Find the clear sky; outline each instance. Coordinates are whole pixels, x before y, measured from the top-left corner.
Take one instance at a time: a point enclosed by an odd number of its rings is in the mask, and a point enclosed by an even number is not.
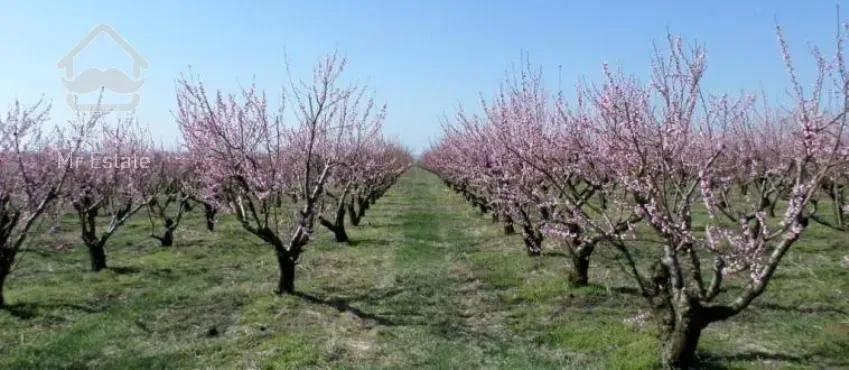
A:
[[[806,0],[626,1],[448,1],[246,1],[0,1],[0,101],[5,106],[17,98],[30,102],[43,93],[54,101],[53,118],[60,122],[72,116],[56,63],[97,24],[109,24],[149,61],[138,111],[139,119],[152,129],[154,137],[169,143],[178,141],[179,132],[170,113],[174,106],[174,79],[189,66],[210,86],[235,91],[239,83],[248,83],[255,76],[258,84],[274,94],[285,81],[284,50],[288,55],[295,75],[305,76],[320,56],[337,48],[349,57],[348,78],[369,83],[379,101],[389,104],[385,132],[420,152],[440,133],[439,118],[452,112],[459,102],[474,109],[480,92],[489,95],[498,85],[509,65],[519,62],[522,51],[529,53],[532,62],[543,67],[551,83],[557,85],[558,68],[562,65],[562,85],[570,88],[579,77],[597,81],[602,61],[622,66],[626,71],[646,75],[652,40],[663,42],[667,31],[706,44],[708,55],[707,87],[716,91],[765,90],[774,97],[784,96],[787,81],[778,50],[774,27],[777,20],[784,28],[800,67],[811,67],[807,46],[811,43],[831,52],[836,24],[835,1]],[[77,57],[77,74],[87,67],[132,69],[132,61],[105,37],[100,37]],[[841,12],[849,17],[849,2]]]

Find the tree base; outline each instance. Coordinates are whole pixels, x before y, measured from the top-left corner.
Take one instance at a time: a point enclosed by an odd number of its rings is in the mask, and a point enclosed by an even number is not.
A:
[[[296,265],[293,259],[285,255],[282,256],[278,256],[278,262],[280,273],[277,289],[275,291],[276,295],[291,294],[295,292],[294,282]]]
[[[572,258],[572,269],[569,276],[569,282],[570,286],[575,287],[584,287],[588,285],[588,272],[590,264],[589,256],[583,257],[578,257]]]
[[[91,271],[98,272],[107,268],[105,249],[102,245],[95,245],[91,246],[88,246],[88,249],[90,257],[91,267]]]

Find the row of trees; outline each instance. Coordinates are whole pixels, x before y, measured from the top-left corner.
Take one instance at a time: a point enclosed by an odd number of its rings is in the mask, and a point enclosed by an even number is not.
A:
[[[701,87],[707,64],[702,47],[686,47],[680,38],[669,36],[666,50],[655,47],[648,82],[605,65],[600,84],[581,83],[570,100],[563,92],[548,92],[541,73],[525,62],[519,70],[511,73],[492,99],[483,99],[480,115],[458,110],[455,119],[444,126],[444,136],[420,159],[423,166],[442,177],[447,184],[504,225],[508,234],[520,225],[525,246],[530,255],[540,255],[543,241],[564,249],[571,257],[572,285],[588,285],[591,258],[597,247],[614,247],[637,288],[648,302],[661,329],[661,364],[670,369],[691,367],[701,331],[711,323],[737,315],[765,290],[789,248],[797,242],[813,221],[838,229],[846,229],[849,146],[845,129],[849,100],[849,80],[840,35],[836,56],[830,60],[814,50],[817,80],[810,91],[799,82],[779,27],[779,45],[792,82],[792,106],[771,108],[764,97],[711,95]],[[826,105],[825,91],[834,85],[840,97]],[[646,266],[635,255],[650,255],[653,264]],[[741,288],[726,283],[739,279]]]
[[[153,237],[163,246],[172,246],[175,232],[186,212],[202,208],[208,230],[213,232],[218,212],[232,213],[244,228],[273,247],[281,272],[277,293],[293,292],[295,267],[306,245],[314,238],[316,220],[333,232],[337,241],[346,241],[345,216],[356,226],[370,205],[376,201],[412,163],[412,156],[404,147],[381,136],[386,107],[376,107],[364,87],[343,86],[338,80],[347,62],[335,54],[324,59],[310,82],[291,82],[284,97],[295,100],[296,114],[284,118],[285,101],[275,113],[269,112],[265,94],[252,86],[236,94],[208,93],[204,85],[195,79],[179,78],[177,85],[177,107],[175,115],[183,134],[185,147],[176,151],[154,147],[145,131],[130,117],[112,117],[98,113],[80,116],[62,129],[46,132],[50,106],[42,102],[29,107],[16,103],[0,124],[0,306],[4,305],[2,286],[30,237],[59,227],[62,216],[75,214],[82,243],[89,252],[92,272],[107,268],[106,245],[131,217],[147,213]],[[45,216],[53,216],[53,228],[48,227]]]

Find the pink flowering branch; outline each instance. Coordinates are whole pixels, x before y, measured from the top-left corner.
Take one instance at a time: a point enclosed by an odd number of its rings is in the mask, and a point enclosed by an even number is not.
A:
[[[626,262],[624,268],[632,275],[661,323],[663,366],[675,368],[692,366],[700,332],[709,324],[736,315],[763,293],[786,252],[801,236],[811,220],[837,228],[847,207],[842,197],[848,154],[845,118],[849,105],[849,79],[842,55],[842,34],[838,39],[838,55],[832,62],[813,49],[818,76],[810,93],[801,87],[779,28],[779,42],[790,76],[795,103],[787,115],[767,106],[759,111],[754,96],[711,96],[702,90],[707,58],[701,47],[687,48],[681,39],[669,36],[667,50],[655,46],[650,79],[648,83],[604,65],[601,84],[579,86],[576,104],[568,105],[562,95],[553,96],[542,89],[542,76],[527,67],[511,76],[491,101],[482,100],[483,116],[469,115],[461,109],[453,123],[445,126],[443,138],[422,157],[422,164],[484,211],[498,208],[526,227],[526,240],[537,231],[553,240],[563,242],[574,259],[573,270],[585,269],[596,243],[612,243]],[[647,272],[636,265],[632,243],[637,222],[645,223],[660,246],[657,260]],[[828,79],[842,90],[842,104],[833,110],[821,103],[823,88]],[[835,209],[835,222],[830,224],[818,213],[819,199],[831,200]],[[742,277],[746,286],[735,294],[722,294],[725,280]],[[704,222],[693,216],[698,212],[707,213]],[[706,259],[712,271],[702,271]]]
[[[7,113],[0,118],[0,307],[6,306],[3,290],[7,278],[19,260],[18,255],[23,249],[29,237],[47,210],[55,205],[67,180],[70,162],[62,159],[72,157],[80,147],[83,133],[79,130],[47,132],[42,131],[49,118],[50,105],[41,100],[32,105],[28,106],[15,102]],[[80,122],[85,126],[92,126],[99,118],[95,115],[89,122]]]
[[[280,272],[277,293],[294,293],[295,268],[305,247],[314,235],[314,227],[327,186],[344,161],[346,133],[358,124],[382,120],[382,113],[372,114],[372,103],[357,86],[340,87],[339,78],[346,65],[346,60],[335,53],[323,59],[314,71],[311,82],[295,82],[292,78],[284,94],[283,104],[276,115],[269,113],[265,94],[252,86],[243,89],[239,95],[209,94],[202,83],[184,78],[178,80],[176,117],[184,136],[189,154],[200,168],[200,183],[193,185],[192,196],[218,208],[232,211],[244,229],[271,245],[275,251]],[[286,125],[287,118],[283,114],[287,99],[291,99],[295,120],[294,124]]]
[[[69,179],[62,196],[71,204],[78,219],[82,241],[89,253],[92,272],[107,269],[107,259],[105,248],[108,241],[131,217],[149,205],[156,195],[157,191],[150,172],[151,158],[149,151],[150,144],[147,134],[132,117],[118,117],[110,122],[101,119],[98,126],[88,128],[87,140],[79,153],[69,158]]]
[[[151,226],[151,237],[159,241],[162,247],[173,247],[175,230],[179,227],[185,213],[189,210],[191,197],[185,184],[199,174],[193,172],[194,168],[193,164],[179,153],[160,149],[151,151],[152,165],[149,172],[151,189],[150,193],[154,195],[147,207],[148,215]],[[162,230],[157,234],[157,228]]]

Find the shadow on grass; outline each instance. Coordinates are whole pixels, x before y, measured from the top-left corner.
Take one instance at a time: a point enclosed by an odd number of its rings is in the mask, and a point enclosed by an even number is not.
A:
[[[828,244],[828,245],[821,247],[812,246],[808,246],[806,252],[813,253],[821,253],[832,252],[846,249],[846,243],[841,241],[836,241]]]
[[[108,267],[107,269],[119,275],[141,274],[140,273],[162,278],[172,279],[176,278],[172,269],[168,268],[142,268],[131,266],[122,266],[120,267]]]
[[[582,296],[599,296],[606,297],[610,295],[621,295],[635,297],[643,297],[642,293],[638,288],[630,286],[608,286],[595,283],[589,283],[585,286],[573,287],[569,289],[570,296],[573,293]]]
[[[387,318],[364,312],[357,308],[350,305],[348,300],[340,298],[331,298],[327,299],[314,296],[307,293],[299,292],[295,292],[294,295],[314,304],[320,304],[332,307],[341,312],[348,312],[364,320],[372,320],[381,325],[388,326],[393,326],[396,324]]]
[[[371,246],[389,246],[396,242],[390,239],[385,239],[363,238],[365,239],[353,240],[349,240],[347,244],[353,247],[362,245]]]
[[[764,309],[788,312],[810,314],[814,314],[827,313],[843,315],[849,315],[849,311],[835,307],[803,307],[783,305],[774,303],[764,302],[754,304],[754,306],[760,309]]]
[[[27,303],[19,303],[4,306],[0,308],[0,310],[4,310],[10,313],[12,316],[22,320],[27,320],[39,317],[46,317],[68,321],[65,318],[44,312],[48,310],[68,309],[80,311],[91,314],[103,312],[104,308],[83,306],[84,305],[70,304],[65,303],[59,304]]]
[[[67,253],[67,251],[62,249],[34,248],[25,249],[20,252],[35,254],[42,257],[50,257],[62,253]]]
[[[543,257],[562,258],[572,258],[568,254],[563,252],[557,251],[544,251],[542,254]]]
[[[639,297],[643,297],[643,293],[637,288],[628,286],[618,286],[610,288],[611,291],[621,295],[625,295]]]
[[[788,363],[794,365],[811,366],[821,354],[817,353],[807,353],[799,355],[795,355],[782,353],[774,353],[759,351],[747,351],[733,354],[722,355],[707,353],[700,354],[700,367],[710,369],[730,369],[739,367],[727,365],[730,362],[755,362],[762,363],[766,361],[775,362],[775,361]],[[849,366],[849,361],[840,361],[837,363],[829,363],[828,366]]]
[[[399,228],[403,226],[403,223],[399,222],[374,222],[368,221],[364,223],[364,224],[370,227],[375,228]]]
[[[347,300],[351,301],[376,302],[391,298],[400,294],[406,291],[406,289],[397,288],[388,290],[377,295],[367,294],[352,297]]]
[[[142,269],[141,269],[137,267],[123,266],[125,267],[108,267],[107,269],[117,274],[122,275],[134,274],[142,272]]]

